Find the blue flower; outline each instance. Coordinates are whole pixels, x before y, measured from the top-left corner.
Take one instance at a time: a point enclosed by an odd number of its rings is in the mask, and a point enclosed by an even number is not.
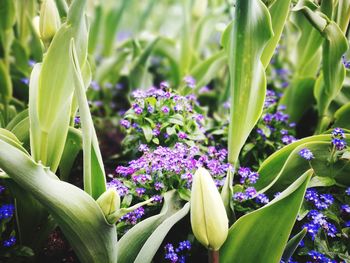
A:
[[[339,128],[334,128],[332,132],[332,134],[331,132],[333,138],[345,138],[345,134],[343,129]]]
[[[309,161],[315,158],[314,157],[314,156],[312,152],[307,148],[303,148],[303,149],[299,151],[299,155],[303,158]]]
[[[341,206],[341,209],[343,212],[350,213],[350,206],[346,204],[345,204]]]
[[[336,261],[330,259],[323,254],[314,250],[310,251],[309,250],[308,254],[312,259],[313,261],[311,262],[318,263],[331,263],[335,262],[336,263]]]
[[[120,125],[126,128],[126,129],[130,128],[130,122],[127,120],[124,119],[120,121]]]
[[[265,194],[261,193],[257,195],[256,198],[256,202],[261,204],[265,204],[269,203],[269,199]]]
[[[0,219],[4,219],[11,218],[13,216],[15,208],[13,204],[5,204],[0,207]]]
[[[345,192],[346,194],[350,196],[350,187],[346,189]]]
[[[316,190],[312,188],[310,188],[306,190],[305,197],[304,197],[307,201],[311,201],[313,202],[317,200],[318,200],[318,194]]]
[[[334,145],[337,150],[340,151],[346,148],[346,142],[344,140],[336,138],[333,138],[332,141],[332,145]]]
[[[248,199],[247,198],[247,197],[245,193],[241,192],[236,192],[235,194],[234,192],[233,198],[235,201],[242,202]]]
[[[3,246],[6,247],[12,247],[16,242],[16,240],[15,236],[12,236],[8,239],[3,241]]]

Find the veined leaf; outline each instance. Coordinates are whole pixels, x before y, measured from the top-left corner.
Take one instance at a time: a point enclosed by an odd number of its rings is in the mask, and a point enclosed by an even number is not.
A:
[[[260,177],[255,187],[262,192],[266,191],[275,192],[283,190],[295,181],[299,175],[311,167],[314,171],[315,175],[321,177],[328,177],[335,180],[339,184],[349,186],[350,182],[348,175],[350,171],[350,160],[342,159],[334,163],[329,163],[331,140],[331,135],[321,135],[307,138],[302,142],[289,144],[292,147],[287,150],[283,151],[285,147],[271,156],[263,163],[259,171]],[[302,148],[307,148],[314,154],[315,158],[309,162],[301,157],[299,153]],[[286,157],[285,153],[289,150],[293,150]],[[345,135],[348,139],[348,134]],[[346,140],[349,144],[349,139]],[[281,169],[277,170],[279,166]]]
[[[274,35],[269,41],[265,47],[261,57],[262,64],[263,64],[266,69],[274,53],[279,41],[284,28],[285,23],[288,17],[291,3],[291,0],[278,0],[273,3],[273,4],[269,9]]]
[[[117,263],[117,238],[115,226],[108,224],[98,204],[86,193],[80,189],[70,184],[60,181],[49,169],[45,168],[40,164],[35,163],[27,154],[1,139],[0,140],[0,168],[4,170],[17,184],[30,193],[49,211],[63,232],[65,236],[82,262],[91,263],[100,262]]]
[[[27,146],[28,144],[29,146],[29,133],[30,127],[29,122],[28,109],[26,109],[15,116],[6,127],[6,129],[12,132],[18,139],[20,141]]]
[[[241,263],[252,262],[263,262],[276,263],[280,262],[282,255],[303,200],[304,195],[309,181],[313,171],[310,170],[305,173],[289,187],[276,198],[265,206],[238,219],[230,229],[228,237],[220,251],[220,262],[224,263],[229,262]]]
[[[75,92],[78,102],[82,128],[83,149],[84,167],[84,190],[96,199],[103,193],[106,191],[106,181],[104,167],[100,151],[96,133],[90,111],[85,91],[85,86],[79,64],[78,57],[75,47],[74,40],[72,39],[69,51],[74,71],[74,85],[76,88]]]
[[[125,263],[134,262],[138,255],[141,250],[145,251],[144,247],[148,244],[147,247],[151,244],[149,240],[153,240],[155,237],[154,234],[158,227],[160,227],[165,220],[170,218],[176,215],[180,210],[181,212],[181,207],[178,202],[178,198],[177,193],[173,190],[165,193],[164,198],[164,204],[160,214],[150,217],[142,221],[129,230],[118,242],[118,263]],[[151,236],[154,236],[152,239]]]
[[[236,3],[234,23],[228,26],[223,35],[222,39],[222,43],[226,51],[229,65],[231,84],[231,101],[230,120],[228,144],[229,154],[229,162],[234,164],[238,157],[239,153],[251,131],[258,120],[262,112],[266,90],[266,79],[264,69],[260,59],[264,48],[266,44],[273,35],[272,31],[271,20],[267,7],[259,0],[245,1],[247,0],[238,0]]]

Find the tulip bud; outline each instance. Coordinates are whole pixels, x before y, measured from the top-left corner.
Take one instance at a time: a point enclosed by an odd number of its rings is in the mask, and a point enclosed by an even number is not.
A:
[[[43,41],[46,42],[50,42],[59,28],[61,23],[60,22],[60,18],[58,10],[56,4],[54,0],[44,0],[41,7],[40,14],[40,35]]]
[[[35,16],[34,18],[33,16],[32,23],[32,24],[36,34],[39,36],[40,36],[40,18],[39,16]]]
[[[97,200],[97,202],[102,210],[104,214],[106,217],[112,214],[120,208],[120,197],[116,190],[114,189],[109,189],[101,195]]]
[[[208,248],[216,251],[220,248],[227,238],[228,232],[228,220],[224,205],[221,197],[212,178],[206,169],[200,167],[196,172],[193,179],[190,204],[191,202],[191,224],[194,235],[198,241]]]
[[[206,10],[208,5],[208,0],[196,0],[193,7],[192,12],[193,16],[199,18],[205,15]]]

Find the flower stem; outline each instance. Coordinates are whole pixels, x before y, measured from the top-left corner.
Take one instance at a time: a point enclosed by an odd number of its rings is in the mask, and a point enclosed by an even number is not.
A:
[[[219,263],[219,251],[209,250],[208,251],[208,262],[211,263]]]

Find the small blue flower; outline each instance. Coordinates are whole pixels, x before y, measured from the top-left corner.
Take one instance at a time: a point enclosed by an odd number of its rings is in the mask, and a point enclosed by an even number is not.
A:
[[[345,192],[346,194],[350,196],[350,187],[346,189]]]
[[[253,187],[248,187],[245,192],[245,195],[248,196],[246,197],[250,199],[254,197],[257,193],[256,189]]]
[[[332,141],[332,145],[334,145],[337,150],[340,151],[346,148],[347,144],[346,145],[346,141],[342,140],[343,139],[333,138]]]
[[[307,148],[303,148],[303,149],[299,151],[299,155],[303,158],[309,161],[315,158],[314,157],[314,156],[312,152]]]
[[[346,204],[345,204],[341,206],[341,210],[346,213],[350,213],[350,206]]]
[[[323,254],[314,250],[310,251],[309,250],[308,254],[312,259],[313,261],[309,263],[331,263],[335,262],[335,263],[337,262],[330,259]]]
[[[126,128],[126,129],[130,128],[130,122],[128,120],[124,119],[120,121],[120,125]]]
[[[313,202],[317,200],[318,200],[318,195],[317,191],[313,188],[310,188],[306,190],[306,193],[304,198],[308,201],[312,201]]]
[[[196,84],[196,80],[191,76],[186,76],[184,79],[184,81],[188,87],[192,88],[191,89],[195,88]]]
[[[247,198],[247,197],[245,193],[241,192],[236,192],[233,196],[233,198],[235,201],[242,202],[248,199]]]
[[[12,236],[8,239],[3,241],[3,246],[6,247],[12,247],[16,242],[16,240],[15,236]]]
[[[269,203],[269,199],[265,194],[261,193],[257,195],[256,198],[256,202],[261,204],[265,204]]]
[[[0,207],[0,219],[4,219],[11,218],[13,216],[15,208],[13,204],[5,204]]]
[[[163,106],[161,109],[162,112],[166,114],[168,114],[170,110],[169,109],[167,106]]]
[[[345,138],[345,133],[343,129],[339,128],[334,128],[332,132],[332,134],[331,132],[333,138]]]

